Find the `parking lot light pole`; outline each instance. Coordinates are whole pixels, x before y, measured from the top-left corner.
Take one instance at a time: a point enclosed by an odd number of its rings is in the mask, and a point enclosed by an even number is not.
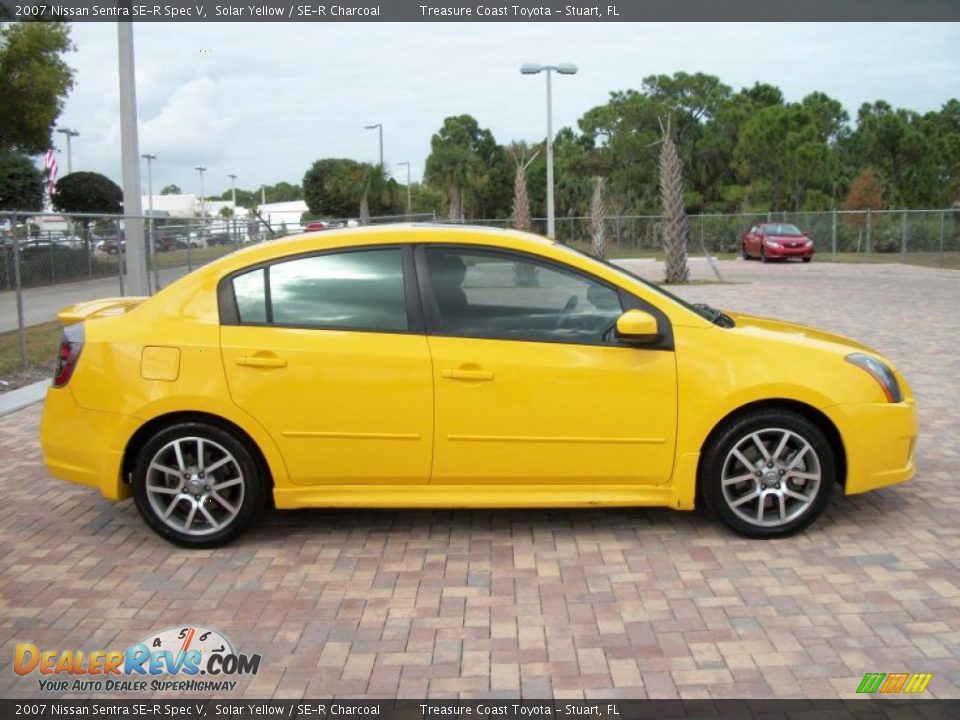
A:
[[[238,176],[234,174],[229,174],[228,176],[231,181],[231,200],[232,200],[234,215],[236,212],[236,196],[235,181]]]
[[[555,71],[560,74],[569,75],[577,74],[578,69],[575,64],[563,63],[556,65],[543,65],[532,63],[526,63],[520,67],[521,74],[528,75],[538,74],[542,72],[546,72],[546,95],[547,129],[546,143],[547,147],[546,157],[547,167],[547,236],[555,239],[555,213],[554,190],[553,163],[552,101],[551,73]]]
[[[204,190],[203,173],[208,169],[203,166],[196,166],[195,169],[199,172],[200,188],[200,205],[201,225],[200,234],[198,237],[198,242],[202,238],[205,226],[205,221],[206,217],[205,212],[205,201]]]
[[[156,253],[154,229],[153,190],[152,189],[152,161],[158,157],[151,154],[144,154],[140,156],[147,160],[148,194],[148,219],[149,235],[148,256],[153,264],[154,278],[154,292],[160,291],[159,271]]]
[[[383,146],[383,130],[382,123],[378,123],[364,126],[367,130],[378,129],[379,135],[379,163],[382,168],[384,163]]]
[[[404,161],[397,164],[401,166],[406,166],[406,181],[407,203],[407,214],[412,216],[412,210],[410,176],[410,161]]]
[[[55,132],[64,134],[66,138],[67,154],[67,174],[72,174],[72,156],[71,137],[78,137],[80,133],[74,130],[66,128],[59,128]]]

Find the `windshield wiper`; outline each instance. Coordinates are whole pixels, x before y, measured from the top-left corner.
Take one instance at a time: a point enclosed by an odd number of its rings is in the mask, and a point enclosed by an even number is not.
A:
[[[694,303],[692,306],[699,311],[708,321],[721,327],[733,327],[735,324],[732,318],[721,311],[704,303]]]

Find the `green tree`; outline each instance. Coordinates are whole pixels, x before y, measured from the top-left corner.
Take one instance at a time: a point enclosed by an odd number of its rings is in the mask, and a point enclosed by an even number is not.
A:
[[[0,210],[42,210],[43,198],[43,180],[42,175],[27,156],[8,150],[0,149]]]
[[[182,190],[178,185],[174,184],[169,184],[161,188],[160,195],[177,195],[182,194]]]
[[[72,49],[68,24],[56,22],[18,22],[0,26],[0,109],[0,148],[14,148],[30,154],[39,154],[52,146],[51,129],[62,112],[65,99],[73,84],[73,72],[61,56]]]
[[[117,184],[101,174],[90,172],[75,172],[61,178],[56,185],[56,190],[52,198],[53,206],[60,212],[74,213],[119,214],[122,209],[122,190]]]
[[[490,130],[481,128],[471,115],[446,117],[441,128],[431,139],[431,153],[426,162],[425,181],[444,193],[446,214],[450,219],[461,220],[467,217],[507,217],[510,212],[513,172],[506,149],[497,144]]]
[[[326,158],[315,161],[305,174],[302,183],[304,199],[312,216],[338,218],[350,217],[356,213],[362,185],[363,170],[360,163],[352,159],[338,158]]]

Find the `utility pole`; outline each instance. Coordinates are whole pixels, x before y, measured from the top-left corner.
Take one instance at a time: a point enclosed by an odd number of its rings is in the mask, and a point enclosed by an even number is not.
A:
[[[233,207],[234,214],[236,214],[236,198],[235,181],[238,176],[234,174],[227,175],[231,181],[231,196]]]
[[[132,295],[147,295],[149,291],[142,212],[142,199],[140,178],[133,36],[133,24],[129,22],[118,22],[119,93],[120,97],[122,161],[123,171],[123,206],[126,243],[127,286]],[[117,262],[123,262],[121,253]]]
[[[66,128],[61,128],[56,130],[57,133],[64,134],[66,138],[67,152],[67,174],[72,174],[72,158],[71,137],[77,137],[81,134],[74,130]]]
[[[382,123],[375,124],[364,126],[366,130],[367,129],[377,129],[379,133],[379,163],[382,168],[384,164],[383,143],[383,128]]]
[[[200,204],[201,226],[200,237],[198,237],[198,242],[200,242],[202,238],[206,222],[204,184],[203,181],[203,174],[208,168],[201,166],[195,166],[199,174],[200,184]]]
[[[407,202],[407,214],[412,215],[411,189],[410,174],[410,161],[404,161],[397,164],[401,166],[406,166],[406,180]]]
[[[152,161],[158,157],[151,154],[143,154],[141,157],[147,160],[148,176],[148,221],[149,233],[148,256],[151,260],[153,266],[154,276],[154,292],[160,291],[159,271],[157,259],[155,254],[157,250],[155,246],[154,219],[152,181]]]

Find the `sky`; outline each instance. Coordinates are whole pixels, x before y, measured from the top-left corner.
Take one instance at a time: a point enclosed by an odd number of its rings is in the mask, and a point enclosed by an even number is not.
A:
[[[790,102],[817,90],[839,99],[853,117],[861,104],[879,99],[920,112],[935,110],[960,92],[960,24],[783,23],[678,23],[544,23],[501,23],[141,23],[134,26],[140,153],[154,153],[153,191],[174,182],[186,193],[201,190],[197,165],[205,166],[204,194],[217,195],[230,187],[229,174],[237,175],[237,187],[248,189],[283,181],[299,184],[314,159],[342,156],[372,163],[378,160],[377,130],[364,130],[364,125],[383,123],[384,161],[393,176],[405,183],[407,170],[397,164],[409,160],[414,182],[421,177],[433,135],[448,115],[471,114],[501,142],[542,140],[546,131],[545,76],[522,76],[518,69],[523,62],[578,64],[578,75],[553,77],[553,129],[572,125],[590,108],[604,104],[612,91],[640,88],[643,76],[681,71],[710,73],[736,90],[759,81],[779,86]],[[77,49],[65,58],[76,71],[76,82],[57,125],[80,132],[72,141],[73,169],[99,172],[121,182],[117,33],[116,23],[74,23],[71,34]],[[61,175],[67,172],[64,135],[55,135]]]

